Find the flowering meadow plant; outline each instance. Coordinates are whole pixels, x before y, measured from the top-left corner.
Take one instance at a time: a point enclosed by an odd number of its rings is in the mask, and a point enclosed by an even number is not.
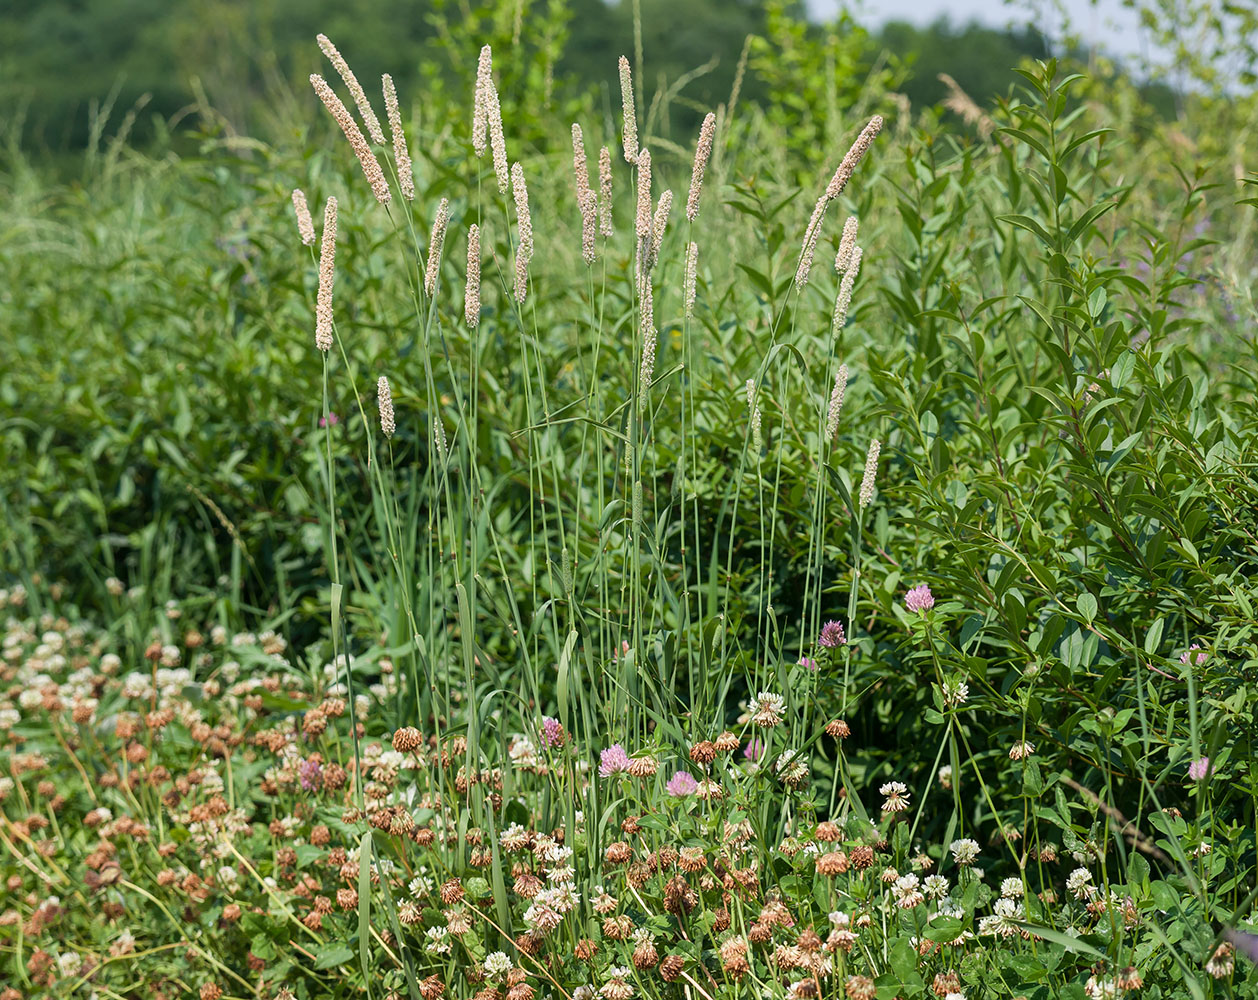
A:
[[[198,375],[172,389],[171,437],[136,448],[180,484],[138,472],[125,488],[198,513],[203,537],[160,517],[124,536],[98,497],[81,582],[53,581],[28,569],[37,529],[2,539],[0,996],[384,997],[388,1000],[838,1000],[1258,996],[1248,949],[1255,918],[1255,509],[1258,417],[1204,360],[1209,299],[1181,270],[1181,224],[1221,187],[1159,162],[1156,145],[1115,152],[1109,103],[1052,61],[1024,67],[1022,88],[962,136],[879,90],[842,109],[821,82],[838,64],[806,32],[783,39],[815,73],[789,89],[748,43],[776,112],[731,100],[696,114],[692,135],[668,137],[669,92],[649,101],[637,63],[607,67],[615,114],[572,103],[578,121],[514,127],[547,72],[528,46],[471,46],[463,91],[416,114],[391,77],[361,82],[329,37],[305,98],[326,131],[248,195],[264,229],[252,279],[217,274],[205,315],[242,317],[238,340],[264,339],[265,363],[230,344],[183,347]],[[199,434],[188,399],[274,370],[282,386],[250,398],[235,452],[219,422],[214,491],[177,444]],[[826,165],[783,163],[798,103],[829,130]],[[252,453],[269,434],[284,442],[283,461]],[[1115,261],[1142,248],[1151,260],[1140,276]],[[1254,381],[1234,343],[1228,379]],[[273,484],[251,512],[250,476]],[[257,542],[272,516],[290,528]],[[1127,179],[1157,177],[1156,198]]]

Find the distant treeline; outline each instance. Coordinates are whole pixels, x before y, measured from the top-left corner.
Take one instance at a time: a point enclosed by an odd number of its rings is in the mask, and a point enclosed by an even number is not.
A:
[[[555,101],[576,101],[614,83],[617,56],[635,53],[633,0],[531,0],[141,0],[10,0],[0,7],[0,125],[27,150],[61,152],[87,146],[100,108],[111,107],[111,132],[134,110],[131,140],[143,143],[159,120],[181,120],[192,107],[211,106],[235,131],[261,135],[283,119],[287,102],[312,71],[328,72],[312,40],[318,31],[331,35],[364,81],[378,81],[381,72],[392,72],[400,92],[419,98],[427,88],[464,80],[470,68],[455,64],[475,37],[495,38],[534,56],[530,66],[547,76],[542,92]],[[915,107],[937,103],[947,94],[937,75],[947,73],[980,104],[1007,92],[1015,79],[1011,69],[1021,58],[1047,55],[1046,41],[1033,27],[1005,30],[939,21],[925,28],[894,22],[870,32],[845,19],[835,25],[808,25],[797,0],[639,0],[647,95],[696,73],[673,96],[672,126],[689,130],[704,110],[730,97],[747,37],[780,34],[785,20],[806,37],[835,32],[848,56],[856,52],[864,70],[883,71]],[[754,58],[741,79],[740,99],[754,101],[766,95]],[[1156,108],[1170,112],[1170,93],[1145,93]],[[772,60],[775,46],[771,36],[758,59]]]

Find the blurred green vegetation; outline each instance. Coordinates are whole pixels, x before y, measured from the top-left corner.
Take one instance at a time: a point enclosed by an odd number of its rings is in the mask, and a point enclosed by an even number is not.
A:
[[[305,95],[305,77],[322,66],[311,40],[320,31],[334,39],[367,82],[390,71],[404,94],[463,89],[469,56],[459,40],[479,36],[534,58],[546,107],[594,96],[603,112],[616,103],[604,70],[621,54],[636,55],[633,0],[551,0],[547,3],[504,5],[436,0],[418,4],[404,0],[201,0],[12,0],[0,10],[0,120],[28,152],[57,153],[82,149],[92,142],[94,123],[104,109],[116,120],[133,113],[130,139],[142,144],[212,108],[224,127],[243,135],[269,135],[292,110],[293,94]],[[1045,39],[1033,27],[1005,30],[941,20],[924,28],[897,21],[870,32],[845,15],[831,25],[806,24],[800,0],[639,0],[645,86],[661,93],[676,89],[662,132],[687,135],[709,107],[730,99],[749,35],[767,39],[760,70],[743,73],[740,83],[741,99],[762,103],[770,95],[763,70],[774,60],[789,58],[781,32],[788,22],[798,40],[827,41],[864,72],[880,66],[914,107],[936,104],[947,94],[937,75],[947,73],[980,104],[1007,93],[1015,80],[1010,69],[1022,58],[1047,56]],[[1163,116],[1170,110],[1169,91],[1161,87],[1154,103]],[[518,81],[506,80],[504,89],[509,99]]]

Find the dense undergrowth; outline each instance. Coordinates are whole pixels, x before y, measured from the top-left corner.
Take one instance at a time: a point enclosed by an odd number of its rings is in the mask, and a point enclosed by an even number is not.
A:
[[[821,52],[800,51],[770,82],[776,106],[720,105],[694,146],[680,149],[652,134],[670,97],[636,94],[636,112],[529,123],[530,146],[497,127],[496,69],[485,54],[475,98],[424,109],[399,157],[389,120],[361,158],[319,128],[266,143],[205,134],[200,156],[151,158],[102,142],[78,185],[53,189],[13,159],[0,312],[18,362],[0,374],[6,633],[0,722],[9,737],[4,791],[4,971],[17,991],[330,996],[355,993],[510,1000],[647,996],[1250,996],[1255,853],[1256,520],[1251,214],[1234,168],[1246,162],[1245,99],[1198,107],[1202,124],[1141,134],[1135,92],[1046,63],[1025,66],[1023,88],[956,131],[878,89],[827,75]],[[825,135],[825,167],[796,127],[802,112]],[[322,232],[294,222],[292,188],[301,188]]]

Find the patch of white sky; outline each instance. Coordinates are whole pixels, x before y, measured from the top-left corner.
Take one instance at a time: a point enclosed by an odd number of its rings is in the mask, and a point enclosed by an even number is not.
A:
[[[1137,13],[1118,0],[1026,0],[1014,3],[1002,3],[997,0],[825,0],[805,0],[810,16],[817,20],[827,20],[846,7],[859,22],[872,27],[894,20],[908,21],[923,26],[945,16],[955,27],[974,21],[996,29],[1033,23],[1054,46],[1072,38],[1138,65],[1160,61],[1147,31],[1141,28]]]

